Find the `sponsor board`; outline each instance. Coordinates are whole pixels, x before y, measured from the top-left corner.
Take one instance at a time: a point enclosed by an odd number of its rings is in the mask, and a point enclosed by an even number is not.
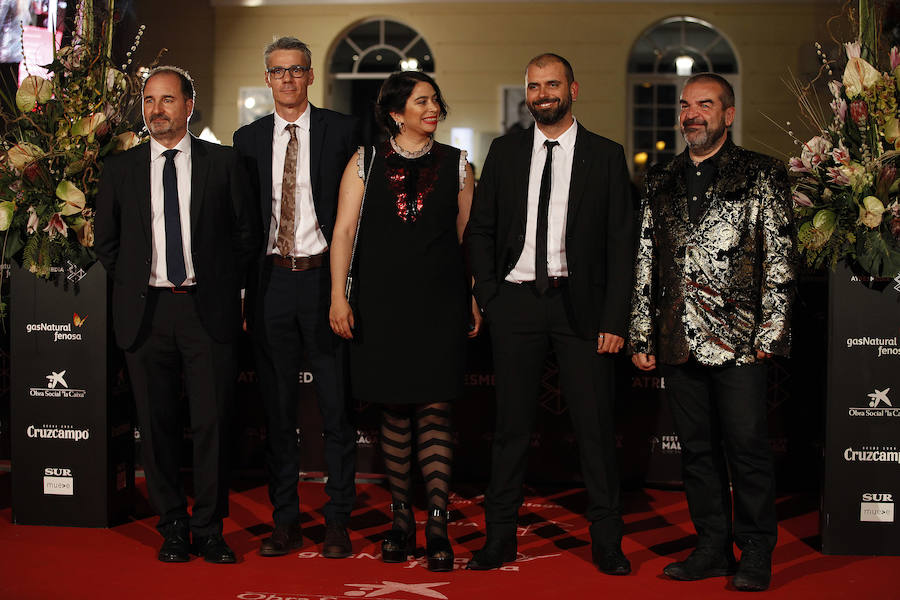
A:
[[[55,495],[74,496],[74,479],[71,469],[58,467],[45,467],[43,471],[43,495]]]
[[[85,397],[86,393],[85,389],[79,389],[71,388],[65,378],[68,370],[52,371],[46,376],[47,384],[45,387],[33,387],[29,388],[29,396],[35,398],[69,398],[80,399]]]
[[[663,377],[647,375],[632,375],[632,388],[637,389],[665,389],[665,380]]]

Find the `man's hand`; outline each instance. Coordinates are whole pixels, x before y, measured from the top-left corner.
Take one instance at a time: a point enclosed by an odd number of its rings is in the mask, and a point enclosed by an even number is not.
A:
[[[624,339],[618,335],[602,332],[598,334],[597,345],[597,354],[616,353],[624,346]]]
[[[637,353],[632,356],[632,363],[639,369],[643,371],[649,371],[656,368],[656,360],[654,355],[650,355],[643,353]]]
[[[770,359],[772,356],[772,354],[757,350],[756,352],[756,356],[759,360]]]

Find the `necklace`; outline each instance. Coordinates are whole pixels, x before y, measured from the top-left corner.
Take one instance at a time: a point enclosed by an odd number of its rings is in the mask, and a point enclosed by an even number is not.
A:
[[[415,159],[425,155],[430,151],[433,145],[433,138],[428,138],[428,140],[421,149],[414,151],[407,151],[400,147],[393,136],[390,141],[392,147],[395,152],[404,158],[409,159]]]

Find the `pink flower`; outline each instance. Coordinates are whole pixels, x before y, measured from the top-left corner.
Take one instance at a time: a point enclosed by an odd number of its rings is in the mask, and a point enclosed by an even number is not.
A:
[[[830,181],[838,185],[849,185],[850,181],[848,175],[838,167],[831,167],[827,169],[827,173]]]
[[[858,99],[850,103],[849,108],[851,117],[856,124],[861,127],[866,124],[868,117],[868,108],[864,100]]]
[[[834,97],[835,98],[840,98],[841,92],[843,85],[840,81],[833,80],[828,83],[829,89]]]
[[[50,239],[54,239],[57,234],[64,236],[67,235],[68,228],[65,222],[64,222],[60,213],[55,213],[50,219],[47,226],[42,230],[48,233]]]
[[[793,199],[796,205],[801,206],[808,207],[812,207],[813,203],[807,195],[799,191],[795,191],[793,194]]]
[[[791,157],[789,162],[790,170],[794,172],[802,173],[809,172],[809,170],[804,164],[802,160],[798,157]]]
[[[890,61],[891,69],[893,70],[900,66],[900,50],[895,46],[890,49]]]
[[[836,118],[842,126],[845,121],[846,119],[846,114],[848,107],[846,100],[842,98],[837,98],[831,102],[830,106]]]
[[[850,42],[844,44],[848,60],[856,58],[860,58],[861,54],[861,45],[859,41],[854,42]]]
[[[28,215],[28,219],[26,227],[26,232],[30,235],[35,233],[39,225],[39,219],[33,206],[29,206],[27,210]]]
[[[843,144],[842,139],[837,147],[832,150],[832,156],[833,160],[837,163],[844,164],[849,164],[851,159],[849,151]]]

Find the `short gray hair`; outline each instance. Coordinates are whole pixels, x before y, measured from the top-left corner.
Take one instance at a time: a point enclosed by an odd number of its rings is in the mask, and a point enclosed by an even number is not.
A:
[[[264,63],[268,69],[268,59],[273,52],[279,50],[296,50],[301,52],[305,55],[307,63],[306,67],[311,67],[312,63],[311,52],[307,44],[294,37],[284,36],[276,39],[266,46],[264,53]]]

